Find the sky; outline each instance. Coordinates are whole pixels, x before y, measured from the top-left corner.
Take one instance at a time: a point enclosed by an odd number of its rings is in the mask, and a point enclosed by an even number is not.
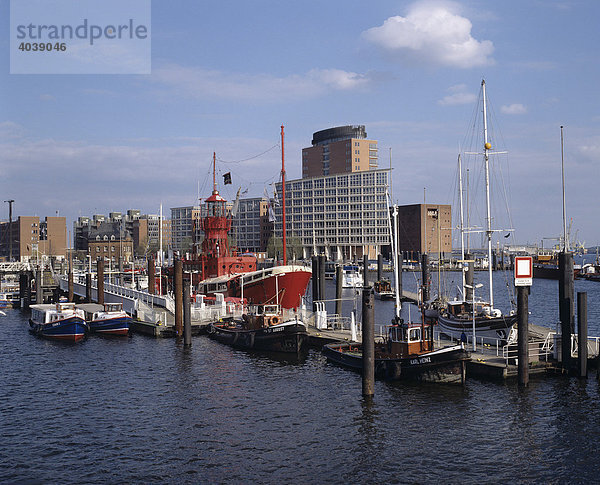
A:
[[[211,194],[211,157],[216,153],[218,178],[231,171],[233,184],[219,187],[223,196],[232,200],[239,187],[258,197],[281,176],[280,126],[284,124],[287,179],[301,178],[301,149],[310,145],[314,131],[349,124],[364,124],[369,138],[378,140],[380,168],[393,167],[393,200],[399,204],[431,203],[452,204],[455,215],[457,157],[468,138],[482,79],[486,81],[490,109],[504,155],[502,177],[514,243],[550,245],[562,232],[561,126],[564,126],[564,161],[566,208],[572,239],[591,247],[600,244],[597,195],[600,177],[599,2],[595,0],[417,1],[316,1],[288,2],[264,0],[197,1],[151,1],[151,74],[9,74],[9,0],[0,0],[0,189],[2,200],[15,199],[13,215],[67,216],[68,228],[77,217],[134,209],[157,214],[161,203],[167,215],[171,207],[192,205]],[[8,204],[3,203],[0,219],[8,221]],[[478,181],[474,170],[471,185]]]

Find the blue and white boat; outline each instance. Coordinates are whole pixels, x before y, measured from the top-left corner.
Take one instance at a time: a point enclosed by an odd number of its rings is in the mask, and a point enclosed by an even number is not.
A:
[[[107,335],[128,335],[130,324],[132,320],[130,316],[122,309],[122,303],[105,303],[103,309],[94,313],[89,323],[91,332]]]
[[[31,306],[30,331],[34,334],[42,337],[59,340],[74,342],[81,340],[87,335],[89,328],[86,322],[84,313],[81,309],[77,309],[74,303],[66,302],[60,302],[55,305],[49,304],[39,304]]]
[[[342,278],[342,288],[354,288],[363,286],[363,277],[361,273],[360,269],[358,265],[351,264],[343,265]]]

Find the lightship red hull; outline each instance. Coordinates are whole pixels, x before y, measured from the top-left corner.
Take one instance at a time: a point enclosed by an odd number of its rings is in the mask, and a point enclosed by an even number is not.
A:
[[[289,265],[265,269],[243,275],[243,296],[249,303],[260,304],[278,304],[287,309],[299,308],[311,277],[312,273],[310,269],[302,266]],[[241,297],[241,288],[239,283],[231,288],[228,296]]]

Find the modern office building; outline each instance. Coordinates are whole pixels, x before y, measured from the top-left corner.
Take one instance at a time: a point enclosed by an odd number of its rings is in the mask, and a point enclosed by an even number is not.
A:
[[[375,259],[383,247],[390,244],[390,232],[386,194],[388,184],[389,170],[368,170],[324,176],[305,177],[301,179],[286,181],[286,221],[287,237],[296,237],[301,239],[305,258],[315,254],[325,254],[328,258],[336,260],[348,260],[367,254],[370,259]],[[282,207],[276,207],[275,235],[282,238]],[[277,192],[281,193],[281,182],[277,186]]]
[[[201,228],[202,209],[201,206],[186,206],[182,207],[171,208],[171,242],[173,251],[186,252],[191,252],[194,245],[199,243],[200,234],[202,233]]]
[[[250,252],[257,253],[266,251],[268,242],[273,233],[273,222],[269,222],[268,209],[268,202],[260,198],[248,198],[246,199],[240,199],[235,213],[232,217],[232,223],[230,235],[234,243],[238,248],[240,252]]]
[[[0,259],[9,260],[12,251],[12,260],[19,261],[41,260],[47,257],[51,257],[64,260],[66,253],[67,234],[65,217],[47,217],[42,221],[36,216],[19,216],[16,221],[0,223]]]
[[[323,130],[313,133],[312,146],[302,150],[302,177],[306,178],[352,172],[367,171],[377,169],[378,165],[378,156],[377,141],[368,139],[364,125],[348,125]]]

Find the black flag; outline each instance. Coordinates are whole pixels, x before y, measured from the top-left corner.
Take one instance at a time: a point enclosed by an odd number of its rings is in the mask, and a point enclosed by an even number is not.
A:
[[[231,178],[231,174],[232,173],[228,172],[223,175],[224,181],[224,185],[231,184],[232,182]]]

